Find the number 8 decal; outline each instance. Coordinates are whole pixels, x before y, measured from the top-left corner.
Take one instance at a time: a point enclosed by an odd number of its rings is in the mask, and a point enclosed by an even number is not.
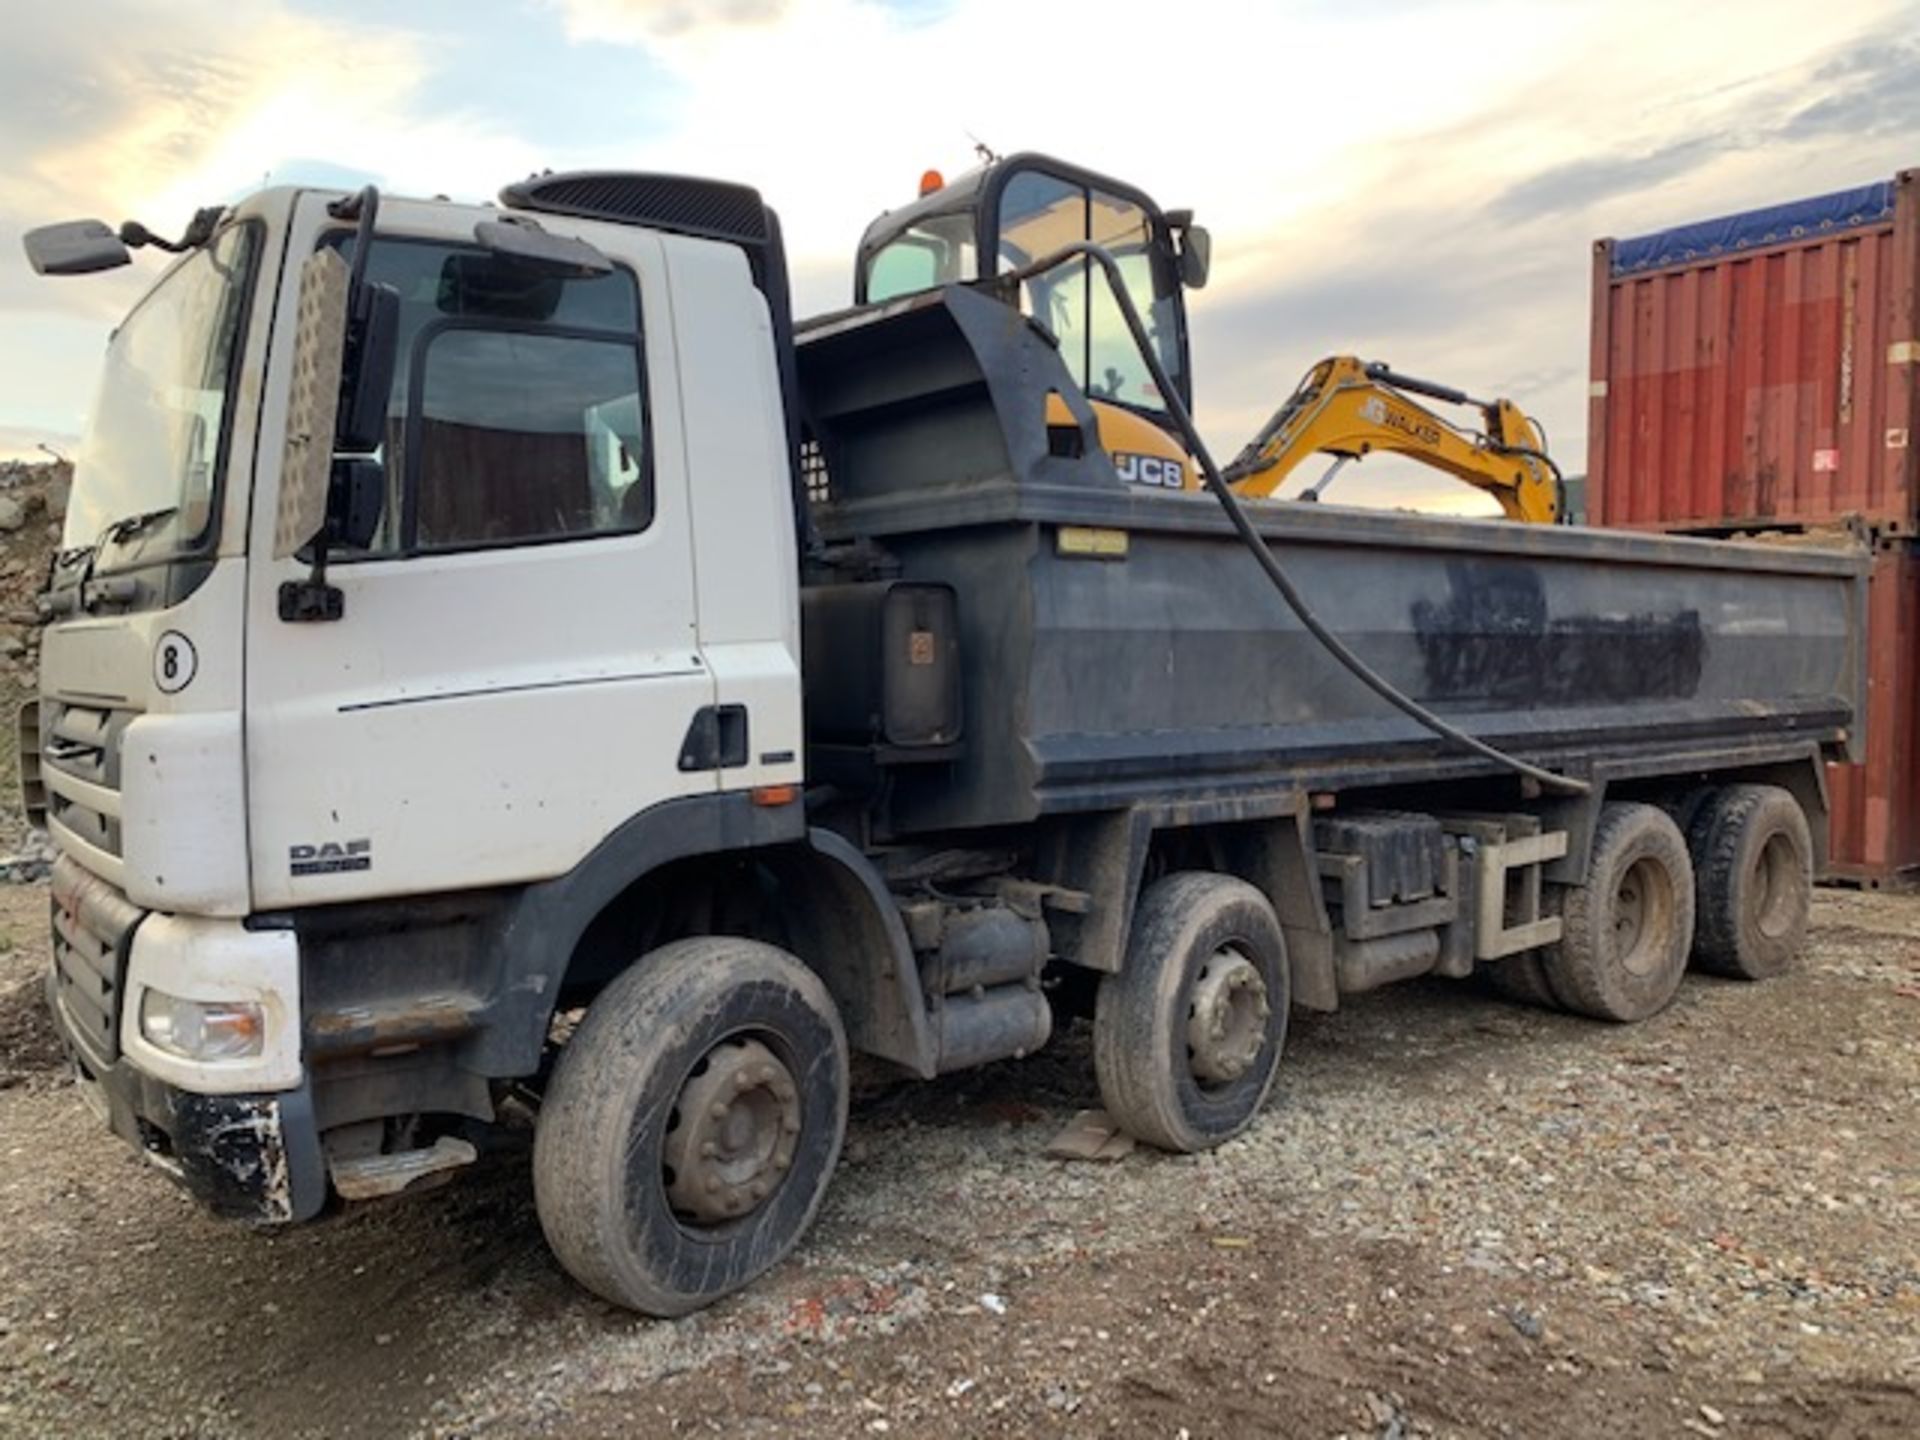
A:
[[[183,690],[193,679],[197,669],[197,654],[191,641],[183,633],[170,630],[161,634],[157,642],[154,657],[154,678],[157,688],[163,693],[172,694]]]

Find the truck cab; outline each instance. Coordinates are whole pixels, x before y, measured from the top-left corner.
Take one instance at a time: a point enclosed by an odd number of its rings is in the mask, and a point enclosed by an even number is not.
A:
[[[801,777],[798,603],[788,444],[772,310],[741,244],[605,219],[527,211],[519,223],[586,243],[606,262],[590,272],[533,268],[475,240],[499,209],[387,199],[370,238],[333,193],[276,188],[244,201],[169,269],[113,336],[51,588],[39,707],[46,824],[57,847],[51,999],[82,1076],[123,1133],[222,1207],[290,1219],[317,1211],[327,1191],[318,1136],[362,1125],[386,1108],[368,1086],[315,1084],[311,1020],[321,1008],[393,1031],[383,1007],[399,977],[316,959],[296,916],[439,935],[405,981],[407,1009],[483,1029],[482,1012],[528,1004],[558,978],[488,974],[454,938],[478,922],[423,911],[418,896],[465,895],[440,910],[481,907],[494,888],[563,878],[636,816],[717,806],[723,796],[788,793]],[[326,558],[338,613],[321,623],[289,623],[281,595],[311,577],[313,545],[275,555],[289,411],[299,387],[301,271],[321,251],[351,259],[364,247],[364,282],[393,296],[392,376],[375,449],[378,524]],[[411,1088],[423,1111],[491,1116],[487,1086],[442,1064],[388,1058],[378,1084]],[[203,1134],[245,1116],[246,1162],[210,1155]],[[749,819],[776,830],[779,807],[761,807]]]

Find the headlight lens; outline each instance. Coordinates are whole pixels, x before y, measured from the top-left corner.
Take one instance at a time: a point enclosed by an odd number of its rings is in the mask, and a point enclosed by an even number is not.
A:
[[[252,1002],[187,1000],[149,989],[143,993],[140,1008],[141,1031],[147,1040],[170,1053],[194,1061],[252,1058],[261,1054],[264,1040],[264,1014],[261,1005]]]

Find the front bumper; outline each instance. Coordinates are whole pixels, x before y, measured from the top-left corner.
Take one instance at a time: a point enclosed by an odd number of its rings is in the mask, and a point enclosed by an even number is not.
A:
[[[113,1130],[220,1216],[264,1224],[311,1218],[327,1199],[327,1181],[311,1096],[299,1059],[297,942],[289,931],[249,931],[241,922],[149,913],[130,903],[122,892],[63,855],[54,864],[51,888],[53,955],[46,982],[48,1007],[70,1057],[82,1094]],[[172,1055],[149,1042],[138,1030],[139,998],[149,986],[192,999],[239,999],[259,1005],[267,1021],[261,1054],[242,1059],[197,1062]]]
[[[311,1097],[307,1086],[275,1093],[206,1095],[185,1090],[143,1072],[125,1059],[101,1067],[93,1062],[68,1032],[66,1014],[54,1004],[54,1019],[67,1045],[81,1093],[115,1133],[176,1180],[215,1215],[264,1225],[311,1219],[326,1203],[328,1183]]]

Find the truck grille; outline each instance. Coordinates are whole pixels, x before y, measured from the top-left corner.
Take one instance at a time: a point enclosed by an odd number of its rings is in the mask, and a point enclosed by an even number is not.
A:
[[[62,702],[48,697],[41,701],[40,777],[45,787],[48,827],[54,839],[87,868],[116,881],[121,853],[120,756],[122,735],[136,715],[134,711]]]
[[[85,1057],[100,1067],[118,1059],[119,1004],[132,934],[146,912],[131,904],[114,886],[83,869],[71,856],[62,854],[54,863],[51,876],[53,997],[65,1023],[63,1028]]]

